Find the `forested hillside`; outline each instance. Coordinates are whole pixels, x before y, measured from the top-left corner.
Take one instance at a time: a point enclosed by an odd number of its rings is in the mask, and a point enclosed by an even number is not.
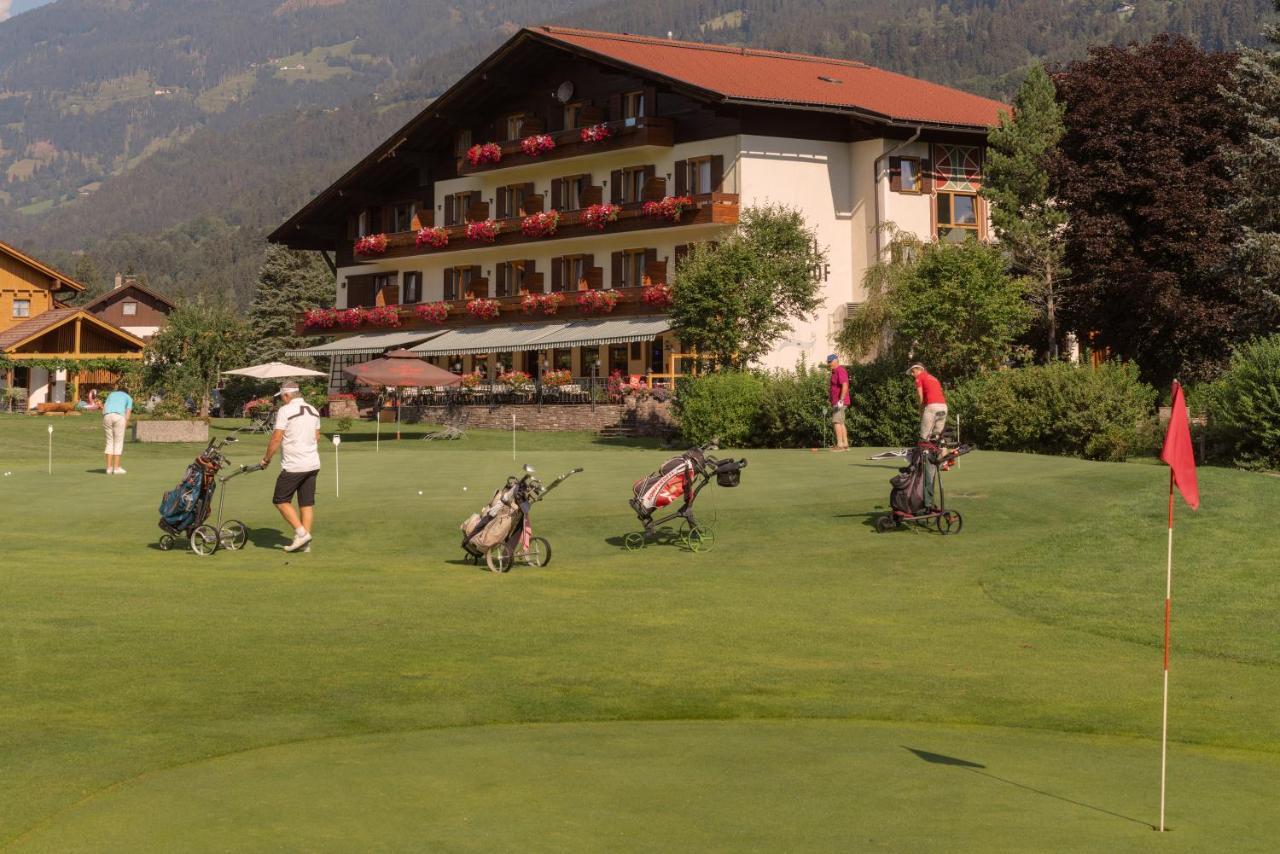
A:
[[[103,272],[130,267],[171,292],[228,291],[244,302],[266,233],[523,24],[547,22],[846,57],[998,97],[1010,96],[1030,62],[1062,63],[1084,55],[1089,44],[1142,40],[1164,29],[1184,33],[1213,50],[1256,41],[1272,0],[691,0],[498,0],[459,6],[441,0],[59,0],[0,24],[0,235],[71,267],[85,251]]]

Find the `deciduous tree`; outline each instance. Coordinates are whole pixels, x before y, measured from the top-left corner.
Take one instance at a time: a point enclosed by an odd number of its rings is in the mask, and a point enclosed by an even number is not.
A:
[[[775,342],[787,332],[792,321],[812,313],[822,304],[818,271],[825,262],[825,254],[799,212],[780,205],[744,209],[738,228],[716,244],[695,244],[677,272],[673,287],[672,326],[683,346],[694,348],[728,364],[747,365],[769,352]]]
[[[1228,268],[1235,229],[1224,208],[1231,189],[1223,152],[1240,139],[1243,124],[1239,112],[1221,97],[1220,88],[1229,84],[1235,55],[1206,53],[1183,38],[1163,35],[1144,45],[1098,47],[1054,78],[1066,108],[1055,192],[1068,214],[1066,262],[1073,276],[1064,289],[1067,320],[1082,333],[1096,333],[1094,343],[1137,362],[1146,378],[1162,382],[1175,375],[1209,377],[1224,363],[1232,342],[1245,333],[1246,302]]]
[[[1053,360],[1058,358],[1059,338],[1058,330],[1059,292],[1067,271],[1064,264],[1066,213],[1051,195],[1049,169],[1064,131],[1062,120],[1063,106],[1056,101],[1054,83],[1042,65],[1033,65],[1014,101],[1014,115],[1002,114],[999,126],[989,132],[983,195],[991,202],[990,217],[1001,246],[1009,255],[1012,272],[1025,280],[1026,295],[1038,311],[1043,327],[1048,357]]]
[[[197,403],[201,416],[209,416],[210,392],[219,382],[221,371],[239,367],[246,357],[250,338],[248,326],[233,310],[223,303],[198,300],[181,305],[169,315],[166,325],[148,342],[145,355],[146,387],[166,396],[188,398]]]

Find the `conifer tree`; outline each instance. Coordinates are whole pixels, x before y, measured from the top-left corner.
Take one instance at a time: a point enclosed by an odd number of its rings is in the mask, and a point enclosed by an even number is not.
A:
[[[1273,330],[1280,325],[1280,25],[1272,24],[1263,28],[1269,47],[1243,49],[1232,74],[1232,86],[1222,88],[1223,95],[1244,117],[1248,131],[1242,144],[1225,152],[1232,177],[1234,193],[1227,209],[1229,215],[1241,225],[1241,235],[1234,248],[1235,268],[1244,279],[1244,288],[1254,296],[1250,302],[1258,309],[1257,326],[1264,330]],[[1276,8],[1280,11],[1280,0],[1276,0]]]
[[[285,350],[304,348],[319,343],[319,339],[296,335],[296,324],[299,314],[309,308],[332,306],[334,301],[334,277],[316,253],[293,251],[277,245],[267,247],[265,259],[260,270],[249,312],[249,320],[252,337],[249,356],[256,363],[280,360]]]
[[[1035,64],[1021,86],[1014,103],[1015,115],[1002,114],[999,126],[989,132],[983,196],[989,200],[992,225],[1003,249],[1009,254],[1011,273],[1024,280],[1025,292],[1042,319],[1050,361],[1058,357],[1058,317],[1060,284],[1067,272],[1064,265],[1064,228],[1068,215],[1052,199],[1049,170],[1063,132],[1063,106],[1057,102],[1054,83],[1042,65]]]

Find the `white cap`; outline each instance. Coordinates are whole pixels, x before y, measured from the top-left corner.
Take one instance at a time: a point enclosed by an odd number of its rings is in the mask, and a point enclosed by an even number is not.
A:
[[[287,393],[299,394],[300,390],[298,384],[294,381],[290,380],[283,383],[280,388],[275,394],[277,397]]]

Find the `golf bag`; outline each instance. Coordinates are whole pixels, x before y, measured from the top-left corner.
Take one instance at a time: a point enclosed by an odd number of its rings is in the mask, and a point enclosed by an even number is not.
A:
[[[695,474],[701,470],[705,462],[705,457],[701,449],[695,448],[669,460],[661,466],[659,470],[633,484],[634,499],[632,503],[638,512],[649,511],[670,505],[690,492]]]
[[[179,535],[188,533],[206,520],[210,512],[211,498],[216,487],[215,477],[219,469],[217,462],[203,454],[188,466],[182,481],[173,489],[164,493],[159,509],[159,526],[170,534]]]
[[[906,466],[900,469],[900,473],[891,478],[890,504],[895,513],[904,516],[915,516],[923,514],[927,508],[928,494],[932,478],[928,477],[928,467],[932,465],[924,448],[918,445],[907,449]]]
[[[505,492],[509,491],[509,486],[496,491],[491,501],[480,513],[472,514],[460,527],[464,535],[464,546],[469,545],[482,552],[506,540],[510,534],[520,514],[519,508],[513,504],[503,500]]]

